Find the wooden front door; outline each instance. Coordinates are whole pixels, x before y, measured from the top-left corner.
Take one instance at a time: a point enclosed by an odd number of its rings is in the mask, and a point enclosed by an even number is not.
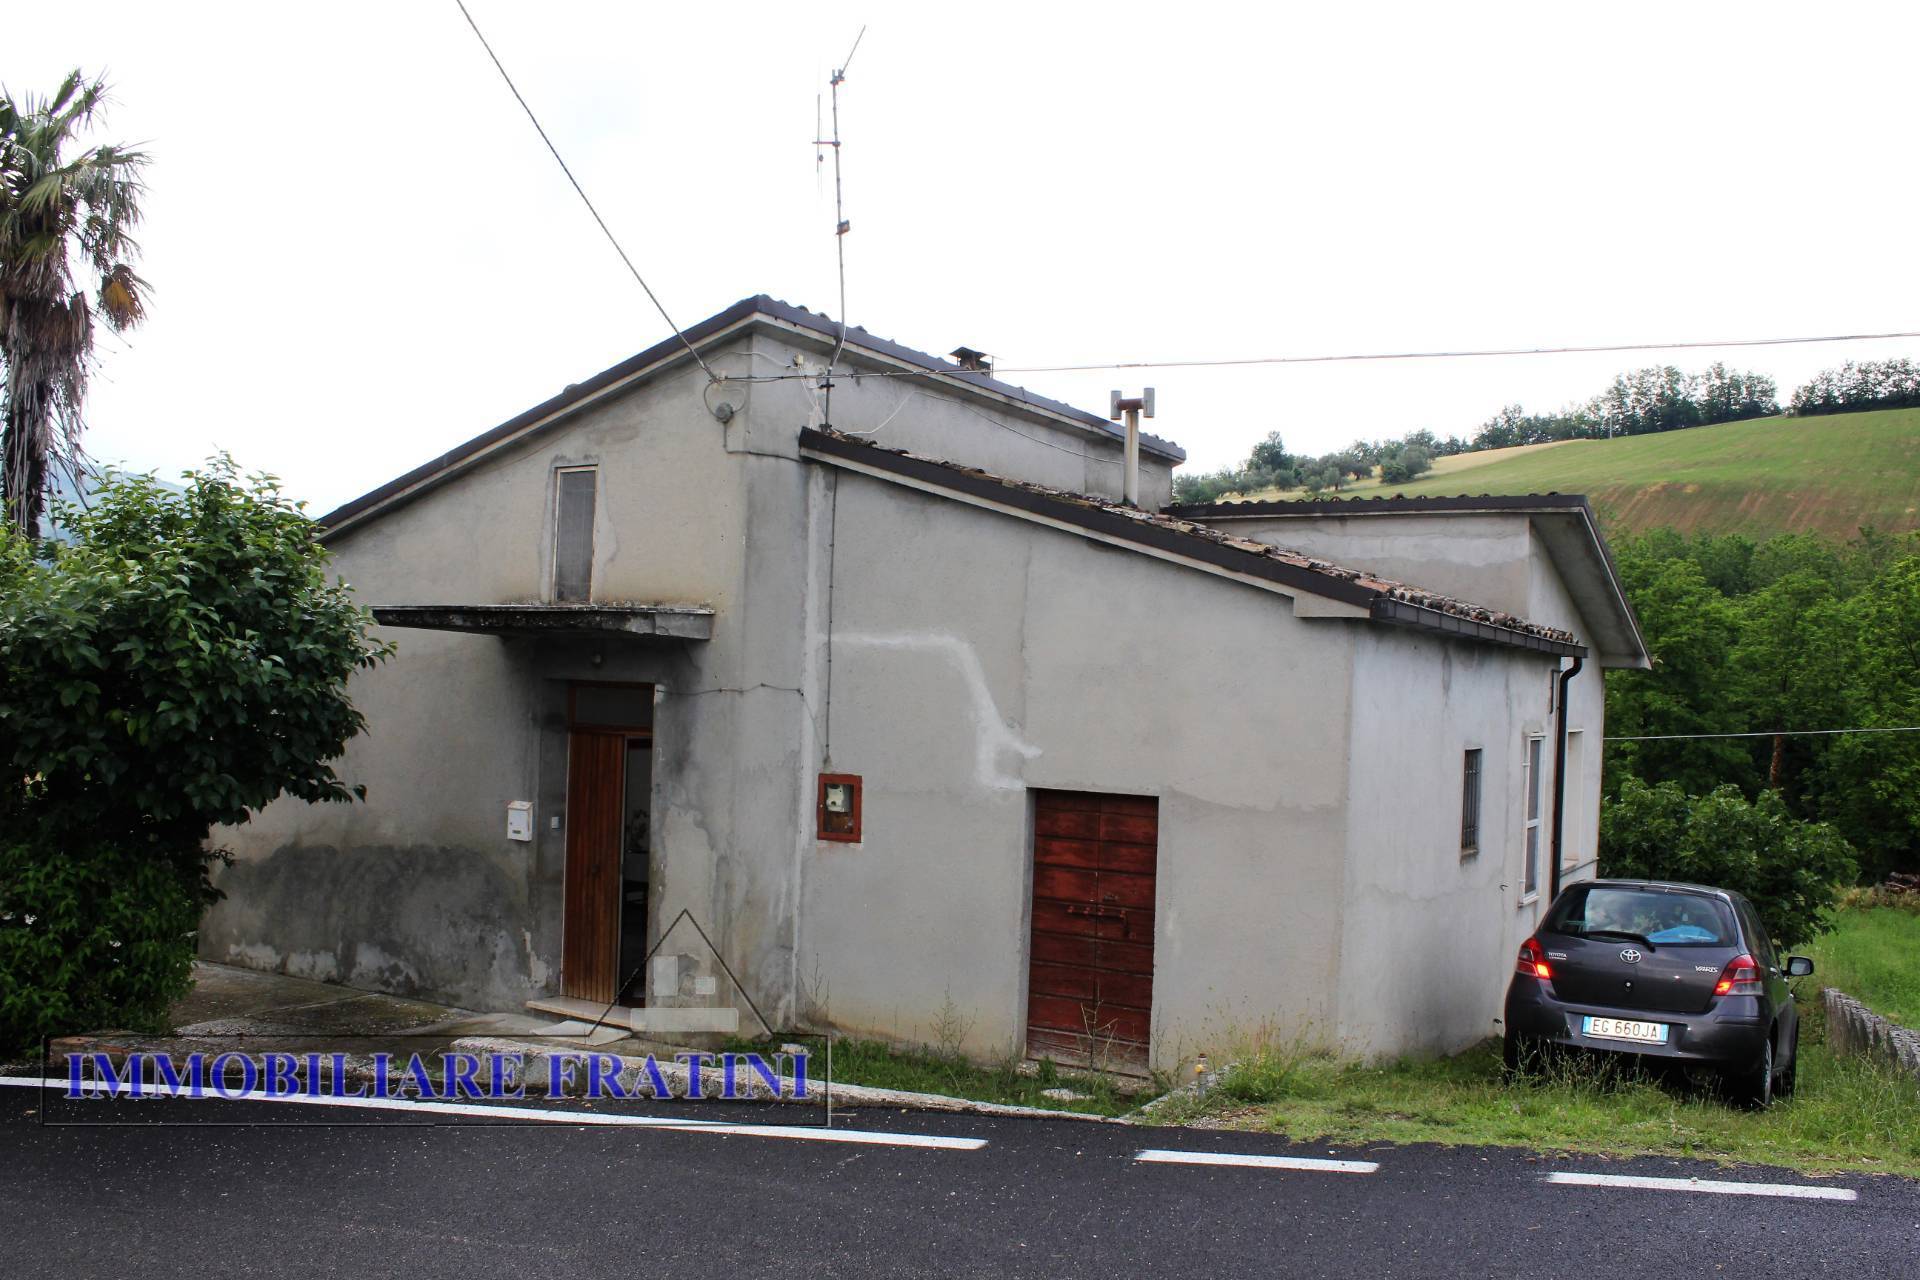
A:
[[[1029,1055],[1085,1066],[1145,1070],[1151,1027],[1155,880],[1157,856],[1157,798],[1036,790],[1027,1043]]]
[[[569,737],[567,786],[565,894],[563,928],[562,989],[566,996],[611,1003],[615,994],[622,893],[622,821],[626,739],[620,733],[575,730]]]

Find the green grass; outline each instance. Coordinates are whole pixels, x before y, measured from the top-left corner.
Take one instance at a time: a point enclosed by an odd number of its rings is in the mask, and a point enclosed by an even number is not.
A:
[[[1920,1176],[1920,1091],[1912,1081],[1858,1059],[1837,1060],[1826,1051],[1816,1019],[1808,1019],[1796,1098],[1759,1113],[1732,1109],[1708,1091],[1579,1062],[1559,1064],[1539,1078],[1509,1084],[1503,1077],[1497,1042],[1451,1058],[1408,1060],[1380,1066],[1350,1065],[1322,1057],[1271,1058],[1256,1065],[1257,1078],[1237,1085],[1231,1071],[1204,1100],[1175,1095],[1150,1115],[1158,1123],[1194,1123],[1283,1133],[1292,1138],[1350,1147],[1421,1142],[1521,1147],[1544,1152],[1580,1152],[1620,1156],[1667,1155],[1727,1163],[1784,1166],[1812,1172],[1867,1171]]]
[[[833,1082],[956,1097],[977,1101],[1110,1116],[1125,1114],[1160,1090],[1145,1081],[1071,1072],[1043,1062],[1037,1071],[1017,1071],[1015,1060],[985,1066],[936,1048],[903,1049],[872,1041],[835,1039],[832,1048]],[[827,1055],[823,1038],[803,1038],[798,1041],[810,1050],[809,1071],[816,1083],[827,1076]],[[1047,1098],[1045,1089],[1067,1088],[1089,1096],[1071,1100]],[[728,1046],[737,1051],[768,1051],[768,1042],[741,1042]]]
[[[1835,929],[1799,949],[1815,961],[1816,971],[1811,983],[1818,987],[1832,986],[1861,1001],[1881,1015],[1909,1027],[1920,1028],[1920,903],[1908,908],[1886,905],[1847,909],[1835,915]]]
[[[1739,533],[1760,537],[1787,531],[1813,531],[1846,539],[1868,524],[1891,533],[1920,528],[1920,410],[1902,409],[1802,418],[1772,418],[1603,441],[1576,441],[1511,454],[1477,465],[1463,465],[1399,486],[1370,486],[1364,496],[1554,493],[1586,493],[1613,529],[1633,531],[1668,525],[1686,532]]]

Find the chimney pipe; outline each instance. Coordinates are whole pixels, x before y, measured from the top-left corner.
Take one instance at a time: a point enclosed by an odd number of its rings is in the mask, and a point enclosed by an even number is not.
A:
[[[1139,504],[1139,422],[1142,414],[1151,419],[1155,413],[1155,395],[1153,387],[1146,387],[1139,398],[1123,398],[1117,389],[1110,392],[1110,420],[1125,422],[1125,443],[1123,469],[1123,490],[1125,503],[1137,508]]]

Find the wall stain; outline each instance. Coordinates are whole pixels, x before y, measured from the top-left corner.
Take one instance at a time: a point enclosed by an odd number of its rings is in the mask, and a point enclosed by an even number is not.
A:
[[[348,847],[289,844],[261,859],[236,862],[217,877],[228,898],[210,911],[201,928],[201,954],[208,959],[477,1008],[514,1009],[541,988],[558,959],[534,954],[523,924],[529,917],[524,874],[471,847],[426,845]]]

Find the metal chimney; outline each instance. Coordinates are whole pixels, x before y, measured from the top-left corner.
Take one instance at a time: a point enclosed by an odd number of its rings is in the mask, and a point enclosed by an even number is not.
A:
[[[1126,504],[1139,507],[1139,422],[1142,415],[1148,418],[1155,417],[1155,393],[1153,387],[1146,387],[1138,398],[1123,398],[1119,389],[1110,392],[1110,421],[1124,421],[1126,426],[1123,471],[1123,491]]]

